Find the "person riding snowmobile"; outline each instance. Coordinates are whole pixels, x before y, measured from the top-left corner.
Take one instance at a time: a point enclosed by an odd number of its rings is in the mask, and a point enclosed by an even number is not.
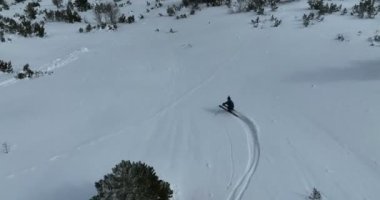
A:
[[[234,104],[229,95],[227,98],[227,101],[222,104],[223,106],[227,107],[228,112],[229,111],[233,111],[234,109]]]

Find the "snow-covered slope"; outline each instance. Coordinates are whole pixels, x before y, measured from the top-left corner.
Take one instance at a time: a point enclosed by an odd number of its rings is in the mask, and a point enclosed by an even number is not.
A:
[[[96,193],[93,184],[122,160],[143,161],[155,168],[160,178],[171,183],[177,200],[222,199],[234,200],[247,199],[305,199],[315,186],[321,192],[324,199],[345,200],[377,200],[380,186],[380,126],[377,122],[380,116],[380,90],[378,86],[380,77],[380,48],[369,46],[367,38],[374,35],[380,24],[379,20],[361,20],[352,16],[328,15],[324,20],[304,29],[301,15],[309,12],[305,1],[282,4],[278,10],[261,18],[264,22],[257,28],[252,28],[251,19],[257,18],[254,13],[231,14],[226,7],[207,8],[186,19],[178,20],[157,15],[166,12],[166,7],[145,14],[146,18],[129,25],[121,25],[118,31],[97,31],[80,35],[77,30],[86,24],[47,23],[46,28],[49,35],[45,38],[21,38],[13,36],[13,41],[0,44],[0,59],[10,60],[17,69],[28,62],[32,69],[51,70],[54,74],[30,80],[17,81],[10,75],[0,74],[0,142],[10,145],[10,153],[0,153],[0,199],[15,200],[77,200],[89,198]],[[217,105],[224,101],[227,95],[231,96],[241,117],[237,118],[219,109]],[[145,10],[145,2],[136,0],[122,12],[139,14]],[[282,24],[276,28],[271,27],[271,14],[282,20]],[[349,40],[342,42],[333,40],[339,32]],[[356,2],[343,2],[348,7]],[[170,28],[178,32],[169,33]],[[166,0],[165,5],[174,3]]]

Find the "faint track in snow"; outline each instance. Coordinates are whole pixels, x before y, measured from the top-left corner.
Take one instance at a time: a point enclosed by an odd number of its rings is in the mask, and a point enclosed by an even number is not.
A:
[[[243,174],[236,184],[231,192],[228,197],[228,200],[241,200],[253,176],[257,169],[259,163],[260,157],[260,144],[258,138],[258,132],[255,125],[251,119],[240,113],[238,113],[239,117],[238,117],[240,121],[245,128],[245,132],[247,137],[248,159],[247,165],[245,170]]]
[[[71,53],[67,55],[63,58],[59,58],[54,60],[53,61],[38,68],[35,70],[38,71],[51,72],[56,69],[63,67],[76,60],[79,59],[79,55],[83,53],[85,53],[89,51],[88,48],[83,47],[82,49],[76,50]],[[7,87],[18,82],[20,80],[13,77],[13,78],[8,79],[0,82],[0,87]]]
[[[157,117],[163,114],[168,111],[168,110],[177,106],[182,100],[191,95],[213,80],[222,67],[221,66],[222,63],[226,64],[227,63],[233,62],[237,58],[238,52],[237,50],[232,57],[228,59],[224,62],[218,62],[218,64],[213,64],[217,66],[211,73],[208,77],[204,79],[197,84],[186,91],[176,98],[171,102],[164,106],[152,115],[142,122],[148,121]]]
[[[239,44],[237,49],[233,52],[232,56],[226,59],[216,63],[211,66],[216,66],[212,72],[206,78],[202,80],[197,84],[184,92],[179,96],[169,103],[165,105],[145,120],[142,122],[145,122],[155,118],[158,116],[160,116],[165,113],[170,109],[173,108],[178,105],[181,101],[187,97],[188,97],[200,89],[215,78],[217,74],[224,66],[228,66],[228,64],[232,63],[237,60],[243,44],[248,43],[244,40],[240,40],[241,36],[238,36]],[[185,48],[190,48],[194,47],[190,44],[186,44]]]

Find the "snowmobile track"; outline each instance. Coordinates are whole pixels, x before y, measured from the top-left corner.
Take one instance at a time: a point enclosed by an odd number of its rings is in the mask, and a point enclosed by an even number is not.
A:
[[[245,171],[241,177],[233,188],[228,197],[228,200],[241,200],[253,176],[257,169],[259,163],[260,157],[260,144],[258,138],[258,132],[255,125],[252,120],[247,117],[241,113],[238,113],[239,117],[238,117],[244,128],[247,138],[248,160]]]

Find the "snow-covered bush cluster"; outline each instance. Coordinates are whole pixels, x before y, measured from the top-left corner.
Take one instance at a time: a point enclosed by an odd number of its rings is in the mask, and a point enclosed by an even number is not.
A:
[[[0,31],[0,42],[5,42],[6,40],[4,35],[4,31]]]
[[[340,11],[342,9],[342,5],[338,5],[333,3],[327,4],[329,3],[324,3],[324,1],[322,0],[309,0],[308,3],[310,7],[310,9],[317,10],[319,15],[329,14]]]
[[[254,28],[258,28],[259,26],[260,25],[261,25],[260,27],[263,28],[264,24],[269,21],[272,24],[269,26],[274,27],[278,27],[282,22],[283,21],[279,19],[273,15],[272,15],[270,19],[265,19],[261,20],[259,16],[258,16],[254,19],[251,20],[251,24],[252,24]]]
[[[42,22],[32,22],[31,20],[27,20],[25,16],[20,16],[18,20],[16,20],[12,18],[4,17],[0,15],[0,29],[4,31],[6,33],[14,34],[18,34],[24,37],[29,37],[34,36],[43,37],[45,36],[45,32],[44,23]]]
[[[309,199],[312,200],[321,200],[322,198],[321,193],[320,195],[320,191],[319,191],[315,188],[313,188],[313,190],[311,194],[309,195]]]
[[[25,14],[28,19],[32,20],[36,19],[37,15],[37,7],[40,7],[40,4],[37,2],[29,2],[26,6],[26,7],[24,11]]]
[[[265,8],[266,7],[270,7],[271,10],[274,11],[278,8],[277,4],[279,3],[279,0],[231,0],[230,5],[232,11],[234,12],[253,11],[260,15],[263,14],[264,14]]]
[[[377,33],[372,37],[368,38],[369,43],[370,41],[370,46],[380,46],[380,34],[378,33]]]
[[[7,0],[0,0],[0,11],[2,11],[2,9],[7,10],[9,9],[9,6],[7,2],[5,1]]]
[[[91,9],[92,7],[90,3],[86,0],[75,0],[74,3],[75,6],[79,12],[83,12]]]
[[[17,79],[32,78],[36,78],[46,74],[51,74],[51,72],[35,71],[31,70],[29,64],[25,64],[22,71],[18,72],[15,77]],[[14,73],[14,70],[11,61],[6,62],[2,60],[0,60],[0,72],[12,74]]]
[[[121,23],[129,23],[127,24],[134,23],[135,21],[135,19],[134,15],[129,16],[127,17],[123,14],[118,18],[118,22]]]
[[[57,8],[61,8],[63,5],[63,0],[52,0],[52,2]]]
[[[67,8],[63,10],[55,10],[57,11],[49,10],[44,10],[46,20],[49,21],[60,22],[73,23],[77,22],[81,22],[82,20],[81,16],[70,6],[67,6]]]
[[[150,199],[154,199],[167,200],[171,198],[173,194],[170,184],[166,182],[159,179],[155,172],[153,168],[141,162],[132,162],[123,160],[112,169],[112,173],[104,176],[104,178],[95,183],[95,186],[97,191],[97,195],[93,196],[90,200],[108,200],[112,199],[117,200],[129,200]]]
[[[6,154],[8,154],[10,151],[10,147],[8,143],[4,142],[2,145],[2,152]]]
[[[9,61],[10,62],[6,62],[2,60],[0,60],[0,71],[6,73],[12,73],[13,71],[12,63]]]
[[[338,34],[335,39],[339,41],[345,41],[345,38],[343,34]]]
[[[306,28],[307,27],[314,22],[320,22],[324,20],[324,17],[321,15],[317,15],[315,18],[315,14],[312,12],[307,15],[305,13],[303,16],[303,24]]]
[[[353,6],[351,15],[356,15],[360,18],[364,18],[366,16],[369,18],[374,18],[377,14],[379,10],[379,6],[376,7],[375,4],[375,0],[360,0],[360,4],[356,5]]]
[[[225,4],[229,4],[230,2],[230,0],[182,0],[183,5],[187,7],[188,6],[195,6],[199,4],[206,4],[208,6],[220,6]]]

